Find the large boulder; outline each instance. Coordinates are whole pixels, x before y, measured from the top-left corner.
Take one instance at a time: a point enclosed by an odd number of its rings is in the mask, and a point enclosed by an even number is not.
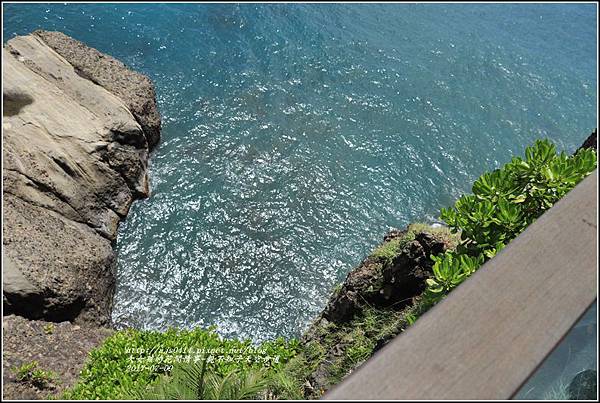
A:
[[[109,321],[115,282],[115,257],[112,247],[120,220],[126,215],[133,200],[150,194],[146,170],[149,150],[148,136],[156,143],[156,134],[147,135],[139,121],[158,131],[161,122],[156,123],[154,92],[148,79],[129,70],[121,63],[62,34],[39,32],[31,35],[16,37],[7,42],[3,50],[3,170],[4,253],[3,286],[4,314],[14,313],[32,319],[45,319],[54,321],[81,320],[103,324]],[[145,119],[141,108],[135,117],[129,108],[134,99],[152,109]],[[124,84],[110,85],[110,74],[120,83],[124,76],[131,79],[126,103],[121,97],[125,91]],[[45,42],[50,40],[65,53],[75,58],[69,61]],[[104,59],[97,68],[99,78],[95,78],[93,64],[95,59]],[[112,72],[103,66],[103,62],[115,66]],[[74,59],[84,67],[73,66]],[[137,92],[135,86],[140,83],[142,89]],[[87,68],[92,73],[82,74]]]
[[[567,389],[569,400],[595,400],[597,397],[597,380],[598,378],[596,370],[588,369],[583,371],[582,371],[575,376],[569,385]]]

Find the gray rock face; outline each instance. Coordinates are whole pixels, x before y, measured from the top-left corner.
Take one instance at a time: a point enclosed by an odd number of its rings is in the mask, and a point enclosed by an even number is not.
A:
[[[151,82],[145,77],[130,71],[121,63],[62,34],[40,32],[10,39],[3,50],[3,177],[4,191],[3,198],[4,218],[3,235],[5,267],[4,272],[4,314],[14,313],[28,318],[58,321],[75,319],[102,324],[109,320],[115,281],[115,258],[111,243],[115,239],[119,221],[126,215],[133,200],[150,194],[146,171],[149,148],[147,137],[155,144],[158,139],[160,125]],[[69,61],[47,44],[46,40],[53,40],[90,72],[87,76]],[[121,80],[129,78],[129,92],[125,101],[120,94],[126,90]],[[136,102],[139,107],[135,117],[128,106]],[[95,73],[92,62],[97,59],[103,60],[96,69],[102,73]],[[140,120],[152,130],[149,136],[140,125]],[[114,67],[111,71],[102,63],[108,63]],[[109,78],[112,73],[115,78],[112,86]],[[149,112],[144,114],[142,103]]]
[[[40,38],[50,47],[59,54],[74,67],[75,71],[80,75],[103,87],[121,99],[137,120],[145,134],[148,143],[151,149],[158,143],[160,136],[161,119],[156,104],[154,86],[149,78],[128,68],[121,62],[81,43],[60,32],[39,31],[33,33]]]

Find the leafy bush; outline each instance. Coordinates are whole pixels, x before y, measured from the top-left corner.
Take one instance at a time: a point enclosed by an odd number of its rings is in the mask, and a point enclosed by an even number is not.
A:
[[[161,374],[170,374],[174,367],[182,363],[196,363],[206,359],[206,371],[218,377],[224,377],[232,371],[258,369],[273,371],[280,367],[296,354],[298,343],[294,339],[288,342],[281,338],[264,343],[259,346],[253,346],[249,340],[223,339],[211,328],[206,330],[198,328],[191,330],[182,330],[170,329],[164,332],[129,329],[119,331],[110,337],[99,347],[91,351],[78,383],[63,395],[62,399],[124,399],[137,391],[142,392],[146,387],[159,379]]]
[[[433,267],[434,277],[427,281],[427,287],[418,310],[408,321],[413,322],[417,316],[439,301],[449,292],[467,278],[487,260],[491,258],[597,167],[596,151],[589,149],[581,149],[573,156],[568,156],[563,152],[557,155],[555,146],[547,140],[539,140],[532,146],[526,148],[525,159],[517,157],[500,169],[484,174],[474,182],[472,189],[473,194],[462,196],[453,207],[441,209],[441,219],[456,233],[461,232],[461,241],[455,252],[448,253],[432,258],[435,262]]]
[[[547,140],[539,140],[532,146],[526,148],[526,159],[516,157],[502,168],[482,175],[474,184],[472,188],[473,194],[461,197],[452,208],[442,209],[440,218],[454,231],[461,231],[462,246],[467,248],[471,255],[488,252],[492,253],[498,248],[514,238],[596,168],[596,152],[590,149],[581,149],[575,156],[568,156],[563,152],[557,155],[555,146]]]

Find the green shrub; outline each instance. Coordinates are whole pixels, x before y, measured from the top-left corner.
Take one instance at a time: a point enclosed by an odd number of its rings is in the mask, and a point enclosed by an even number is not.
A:
[[[491,258],[596,168],[597,163],[596,152],[590,149],[581,149],[574,156],[569,156],[564,153],[557,154],[555,146],[547,140],[538,140],[534,145],[526,148],[525,159],[517,157],[500,169],[482,175],[473,185],[472,190],[473,194],[462,196],[453,207],[441,209],[441,217],[455,234],[461,232],[461,241],[455,252],[432,257],[435,263],[433,267],[434,277],[428,280],[426,290],[418,307],[409,317],[410,323],[467,278],[487,260]]]
[[[58,380],[55,372],[43,370],[38,368],[39,364],[37,361],[31,361],[30,363],[21,365],[21,366],[12,370],[15,375],[17,382],[26,383],[31,385],[39,389],[45,389],[50,387],[53,381]]]
[[[43,327],[43,332],[48,335],[49,335],[53,334],[55,329],[55,325],[53,323],[49,323]]]
[[[439,256],[432,256],[434,263],[432,270],[433,272],[433,277],[426,280],[426,290],[424,295],[424,299],[432,304],[436,303],[454,288],[464,281],[468,277],[477,270],[484,260],[483,254],[476,257],[471,257],[465,254],[459,254],[455,252],[447,252]]]
[[[259,346],[253,346],[249,340],[223,339],[211,328],[206,330],[198,328],[191,330],[182,330],[170,329],[164,332],[129,329],[116,332],[99,347],[91,351],[77,384],[63,395],[63,399],[124,399],[137,391],[142,392],[149,385],[158,380],[161,374],[170,374],[174,366],[183,363],[196,363],[205,359],[207,363],[207,371],[211,374],[223,377],[232,371],[256,369],[271,371],[278,369],[296,354],[298,343],[294,339],[288,342],[281,338],[264,343]]]

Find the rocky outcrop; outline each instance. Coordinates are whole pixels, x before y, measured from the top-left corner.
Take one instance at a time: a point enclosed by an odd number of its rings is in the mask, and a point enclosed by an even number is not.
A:
[[[318,399],[330,388],[340,382],[397,335],[404,331],[419,310],[419,298],[425,290],[427,279],[432,277],[433,260],[429,257],[456,249],[461,235],[452,233],[449,229],[439,225],[410,224],[405,230],[393,230],[384,237],[383,243],[347,275],[343,283],[338,286],[329,299],[325,308],[303,334],[300,340],[300,352],[297,359],[306,369],[299,378],[305,380],[303,387],[304,397],[310,399]],[[571,399],[588,399],[596,395],[596,371],[584,371],[575,377],[567,391]],[[592,133],[578,150],[584,148],[596,149],[596,129]]]
[[[393,230],[384,237],[384,242],[356,268],[349,273],[344,281],[331,296],[325,308],[302,336],[300,342],[303,359],[310,363],[311,372],[303,375],[306,380],[304,391],[306,398],[318,398],[333,385],[337,384],[377,350],[381,348],[408,325],[406,316],[417,298],[423,293],[427,279],[431,277],[433,262],[429,257],[455,248],[458,242],[458,234],[452,234],[446,227],[412,224],[404,230]]]
[[[38,31],[32,35],[14,37],[3,48],[3,172],[4,314],[17,314],[30,319],[108,323],[115,283],[115,257],[111,243],[115,239],[119,222],[125,217],[133,200],[150,194],[146,170],[149,150],[159,139],[160,123],[152,84],[148,78],[130,70],[121,63],[61,33]]]
[[[597,397],[597,380],[598,378],[596,370],[588,369],[577,374],[572,380],[567,389],[568,399],[571,400],[595,400]]]
[[[381,259],[375,256],[369,256],[356,268],[349,273],[338,292],[331,297],[322,314],[323,318],[335,323],[345,322],[352,318],[356,312],[366,305],[384,308],[393,305],[399,310],[410,303],[414,297],[421,294],[425,287],[425,280],[431,276],[433,261],[429,258],[432,254],[436,255],[446,250],[447,246],[442,239],[426,232],[418,232],[412,240],[406,239],[404,243],[399,243],[394,257],[382,264]],[[383,240],[388,243],[397,239],[406,238],[408,230],[390,232]]]

